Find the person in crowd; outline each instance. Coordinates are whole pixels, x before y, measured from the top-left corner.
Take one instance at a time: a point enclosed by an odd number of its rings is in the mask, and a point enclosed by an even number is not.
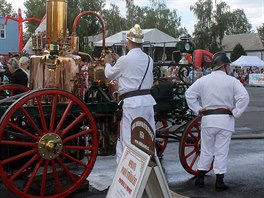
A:
[[[224,182],[224,175],[227,171],[227,159],[232,132],[234,132],[235,126],[235,118],[239,118],[246,109],[249,102],[249,97],[248,93],[242,84],[234,77],[228,75],[230,68],[230,61],[225,52],[219,52],[214,54],[212,59],[213,63],[213,69],[212,73],[202,77],[193,83],[187,90],[185,94],[188,106],[195,113],[202,116],[201,125],[201,151],[197,169],[198,169],[198,176],[194,183],[200,187],[204,187],[204,176],[210,169],[213,160],[214,160],[213,169],[216,176],[215,191],[223,191],[229,188]]]
[[[4,69],[4,56],[0,56],[0,69]]]
[[[27,86],[28,82],[28,78],[26,73],[20,68],[19,67],[19,61],[15,58],[11,58],[7,63],[8,68],[11,74],[9,78],[9,83],[12,84],[17,84],[25,86]],[[14,93],[14,95],[21,93],[21,91],[17,90],[15,90]]]
[[[133,28],[130,29],[127,35],[127,39],[128,41],[127,45],[129,52],[125,55],[119,58],[115,55],[114,59],[117,59],[115,64],[112,67],[112,58],[113,58],[110,54],[106,55],[104,59],[105,67],[105,76],[111,80],[116,79],[118,82],[118,90],[120,94],[120,98],[123,102],[122,108],[123,110],[122,117],[120,123],[120,137],[117,143],[116,148],[117,162],[119,162],[121,156],[125,145],[130,144],[131,142],[131,123],[135,118],[139,117],[143,117],[150,124],[154,132],[155,130],[154,111],[153,107],[156,103],[150,92],[150,90],[153,84],[153,61],[151,57],[150,57],[142,51],[142,45],[144,36],[140,27],[137,23]]]
[[[0,56],[0,79],[1,77],[0,81],[2,82],[3,78],[3,74],[5,71],[4,57],[5,56]]]
[[[22,56],[19,60],[19,66],[26,74],[28,78],[29,81],[29,71],[30,59],[28,57],[24,56]]]

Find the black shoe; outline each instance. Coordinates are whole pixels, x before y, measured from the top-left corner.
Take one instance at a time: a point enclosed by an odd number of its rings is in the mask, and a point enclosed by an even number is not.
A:
[[[223,182],[224,174],[216,174],[216,178],[215,189],[217,192],[221,192],[226,190],[230,187],[226,185],[225,186],[224,180]]]
[[[204,187],[204,177],[206,173],[206,171],[204,171],[198,170],[198,175],[195,181],[195,185],[199,187]]]

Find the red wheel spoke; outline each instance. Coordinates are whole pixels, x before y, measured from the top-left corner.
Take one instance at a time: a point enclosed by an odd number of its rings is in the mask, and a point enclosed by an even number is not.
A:
[[[56,112],[57,102],[58,96],[56,95],[53,97],[52,108],[50,120],[50,126],[49,131],[52,132],[53,132],[54,128],[54,125],[56,116]]]
[[[62,126],[69,113],[70,110],[73,105],[73,101],[71,101],[68,105],[59,122],[56,128],[55,132],[58,133]]]
[[[82,136],[85,135],[92,133],[94,131],[91,129],[89,129],[84,131],[74,134],[76,135],[72,135],[64,139],[63,138],[63,143],[65,143],[71,140]]]
[[[31,124],[31,125],[40,135],[44,135],[43,134],[40,130],[38,126],[36,125],[34,121],[23,106],[20,107],[20,108],[27,118]]]
[[[57,191],[57,193],[61,192],[61,185],[60,185],[58,173],[56,169],[55,162],[53,159],[51,162],[52,163],[52,167],[55,180]]]
[[[62,161],[60,157],[58,157],[56,158],[59,163],[65,171],[73,183],[76,183],[76,178],[74,176],[70,171],[65,165]]]
[[[76,159],[76,158],[73,157],[64,152],[61,153],[61,154],[71,160],[82,166],[85,166],[83,167],[87,168],[87,165],[81,161]]]
[[[191,169],[195,163],[197,158],[198,158],[198,154],[196,154],[191,163],[190,165]]]
[[[0,140],[0,145],[10,145],[23,146],[32,147],[36,147],[37,145],[37,143],[27,142],[12,141]]]
[[[187,147],[193,147],[197,145],[195,144],[190,144],[187,143],[183,145]]]
[[[195,127],[197,130],[198,135],[200,133],[200,129],[199,125],[196,125]]]
[[[40,159],[36,165],[31,175],[30,176],[30,177],[25,186],[24,191],[26,193],[27,193],[31,185],[34,180],[37,173],[40,167],[44,160],[45,159]]]
[[[68,131],[70,131],[71,128],[80,122],[80,120],[82,120],[86,114],[84,113],[83,113],[77,117],[69,126],[64,129],[61,135],[62,138]]]
[[[41,98],[39,97],[37,97],[38,107],[39,112],[42,126],[42,128],[45,134],[46,133],[48,132],[48,131],[46,122],[45,117],[42,106],[41,102]]]
[[[23,166],[14,174],[12,176],[10,179],[11,182],[13,182],[13,180],[17,178],[20,174],[30,166],[33,162],[39,158],[39,157],[40,156],[36,155],[34,157],[30,159],[27,163],[23,164],[25,165]]]
[[[40,194],[43,198],[45,192],[46,186],[47,176],[48,168],[49,160],[46,160],[45,162],[43,175],[42,179],[41,188]]]
[[[184,157],[188,158],[196,152],[194,148],[190,153],[189,153]]]
[[[20,154],[9,158],[1,161],[3,162],[1,163],[2,165],[12,162],[16,161],[22,158],[26,157],[30,155],[36,154],[37,153],[37,149],[33,149],[35,150],[31,150]]]
[[[11,126],[13,128],[18,131],[19,131],[24,134],[32,138],[33,140],[34,138],[37,142],[39,139],[40,138],[36,136],[21,128],[17,125],[9,121],[8,120],[8,124],[7,125]]]
[[[197,137],[198,138],[197,136],[193,135],[193,133],[188,134],[197,142],[198,141]]]
[[[10,96],[14,96],[14,89],[9,90],[10,92]]]
[[[96,123],[86,104],[77,97],[66,91],[52,88],[50,89],[33,90],[27,93],[16,96],[16,99],[12,104],[3,114],[0,127],[0,149],[8,150],[14,148],[18,152],[12,152],[7,156],[0,156],[0,173],[2,181],[6,185],[19,197],[41,197],[58,198],[68,196],[78,188],[83,183],[83,179],[87,178],[91,172],[95,162],[98,148],[98,135],[96,127]],[[8,139],[9,133],[14,135],[14,139]],[[34,191],[34,187],[38,187],[37,191]],[[77,167],[79,174],[75,173]],[[84,154],[88,152],[88,157]],[[25,138],[22,141],[20,137]],[[23,178],[23,183],[20,182]]]
[[[66,150],[71,150],[69,149],[74,150],[94,150],[94,147],[88,146],[74,146],[66,145],[62,148]]]

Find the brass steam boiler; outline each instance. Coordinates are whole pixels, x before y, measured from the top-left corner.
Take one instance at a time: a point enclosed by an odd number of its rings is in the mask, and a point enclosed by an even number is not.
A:
[[[81,92],[79,84],[80,74],[81,69],[80,68],[81,57],[73,54],[71,49],[73,49],[71,45],[71,38],[67,29],[67,0],[46,0],[46,33],[44,42],[45,46],[41,52],[36,53],[36,55],[31,56],[30,77],[30,85],[29,85],[31,89],[52,88],[56,88],[65,90],[70,92],[77,96],[80,96]],[[77,45],[76,38],[74,44]]]

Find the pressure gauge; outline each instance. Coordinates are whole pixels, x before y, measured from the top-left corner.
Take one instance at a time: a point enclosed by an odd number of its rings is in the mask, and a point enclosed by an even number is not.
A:
[[[191,47],[190,43],[187,42],[187,44],[186,42],[184,47],[187,52],[190,51]]]

